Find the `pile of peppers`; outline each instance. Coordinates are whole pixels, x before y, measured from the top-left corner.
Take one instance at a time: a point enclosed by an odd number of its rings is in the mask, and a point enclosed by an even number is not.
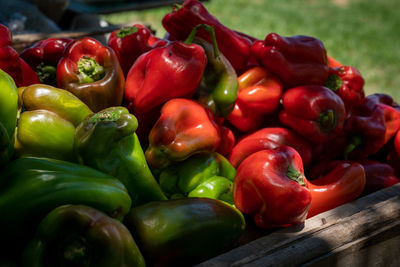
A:
[[[3,240],[9,245],[0,251],[0,265],[27,266],[179,266],[196,264],[238,246],[250,222],[261,229],[274,229],[303,223],[307,219],[371,193],[398,183],[400,174],[400,107],[389,94],[365,94],[363,77],[355,67],[344,65],[329,55],[321,40],[311,36],[284,36],[274,32],[267,32],[264,39],[258,39],[225,26],[198,0],[187,0],[181,5],[177,5],[161,19],[167,35],[159,38],[146,25],[136,24],[112,32],[106,44],[89,37],[43,39],[18,53],[12,46],[12,34],[4,25],[0,25],[0,214],[6,215],[0,221]]]

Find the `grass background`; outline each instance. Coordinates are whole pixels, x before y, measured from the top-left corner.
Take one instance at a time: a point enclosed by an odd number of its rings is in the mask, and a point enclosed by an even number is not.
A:
[[[210,13],[218,18],[220,22],[229,27],[261,39],[272,31],[284,36],[307,35],[320,39],[324,44],[329,54],[345,65],[349,65],[358,69],[364,77],[366,94],[379,93],[385,93],[391,95],[396,101],[400,103],[400,18],[397,6],[399,0],[256,0],[211,0],[203,2]],[[157,31],[156,35],[161,37],[166,33],[161,24],[162,17],[171,11],[171,6],[138,11],[132,11],[103,15],[104,19],[112,23],[121,23],[140,22],[148,24]]]

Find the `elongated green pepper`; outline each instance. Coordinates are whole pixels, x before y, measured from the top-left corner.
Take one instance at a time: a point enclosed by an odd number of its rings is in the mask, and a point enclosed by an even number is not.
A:
[[[189,197],[205,197],[217,199],[233,204],[233,197],[232,193],[233,185],[233,181],[236,171],[226,158],[215,152],[210,153],[196,154],[184,161],[168,167],[161,171],[159,178],[160,185],[165,194],[170,198]]]
[[[63,160],[74,161],[73,145],[74,141],[75,127],[87,116],[92,113],[88,106],[73,94],[65,90],[42,84],[36,84],[21,89],[20,98],[20,104],[22,111],[18,123],[15,146],[16,155],[20,157],[31,156],[53,158]]]
[[[157,200],[162,200],[167,199],[150,170],[145,159],[144,153],[135,132],[138,126],[138,121],[125,107],[111,107],[89,116],[77,127],[75,135],[75,149],[79,162],[109,174],[121,180],[126,187],[131,197],[134,206]]]
[[[108,216],[100,211],[88,206],[78,205],[64,205],[56,208],[49,213],[41,222],[38,227],[35,237],[29,244],[25,250],[23,256],[23,267],[81,266],[88,266],[105,267],[116,266],[145,267],[144,259],[140,251],[128,229],[119,221]]]
[[[55,207],[66,204],[79,204],[91,206],[104,212],[118,219],[122,219],[131,207],[131,200],[123,184],[115,178],[88,167],[77,164],[53,159],[37,158],[27,158],[17,159],[9,163],[0,173],[0,214],[3,214],[0,225],[3,232],[2,238],[10,244],[21,246],[26,239],[30,237],[40,220]]]
[[[17,88],[12,78],[6,73],[0,69],[0,168],[7,163],[13,154],[14,149],[14,134],[17,121],[18,101],[18,97]]]

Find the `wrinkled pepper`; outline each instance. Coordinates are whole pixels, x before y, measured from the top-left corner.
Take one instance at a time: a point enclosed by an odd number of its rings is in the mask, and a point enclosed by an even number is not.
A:
[[[214,152],[215,153],[203,153],[194,155],[184,161],[161,170],[159,177],[159,182],[162,189],[169,198],[190,197],[201,197],[212,198],[222,200],[233,205],[232,187],[233,189],[233,181],[236,171],[226,158],[219,154]]]
[[[171,12],[165,15],[161,23],[168,33],[179,40],[182,40],[186,38],[194,27],[200,24],[206,24],[214,27],[218,46],[221,52],[229,61],[236,71],[244,69],[247,65],[250,55],[251,41],[246,37],[237,33],[233,30],[220,23],[217,18],[210,14],[203,4],[197,0],[187,0],[180,6],[175,6]],[[211,37],[204,31],[200,31],[198,35],[211,43]]]
[[[281,146],[274,149],[262,150],[252,154],[245,159],[238,167],[234,181],[234,202],[236,207],[245,214],[251,215],[256,225],[261,228],[283,227],[301,223],[306,219],[307,213],[311,203],[311,195],[307,185],[307,180],[304,175],[302,160],[298,152],[294,149],[288,146]]]
[[[128,73],[131,67],[136,60],[140,55],[153,49],[154,48],[163,46],[167,44],[166,40],[159,39],[153,35],[147,27],[141,24],[135,24],[130,27],[125,27],[118,30],[113,31],[110,35],[108,39],[108,46],[112,48],[117,56],[125,77]]]
[[[37,84],[26,87],[19,87],[21,112],[19,118],[15,141],[15,152],[18,157],[32,156],[52,158],[71,161],[75,161],[74,150],[74,141],[75,129],[85,117],[92,113],[88,106],[73,94],[65,90],[43,84]]]
[[[342,130],[346,117],[345,105],[339,96],[329,89],[323,86],[313,85],[308,86],[300,86],[288,89],[284,93],[282,98],[283,110],[280,112],[279,117],[282,124],[292,128],[296,132],[304,137],[312,143],[323,143],[336,137]]]
[[[66,38],[49,38],[37,42],[30,46],[26,48],[20,53],[20,57],[25,60],[32,69],[36,71],[41,83],[48,84],[54,86],[58,85],[57,84],[56,74],[57,70],[57,65],[60,59],[63,55],[64,51],[68,44],[72,42],[74,39]]]
[[[364,89],[363,88],[364,84],[364,80],[362,76],[359,71],[355,68],[350,66],[340,66],[342,67],[329,68],[329,75],[327,80],[324,85],[332,90],[341,97],[344,103],[347,111],[354,105],[362,102],[365,97]]]
[[[234,147],[228,157],[229,161],[235,168],[239,167],[241,162],[250,155],[261,150],[270,149],[274,149],[283,145],[289,146],[295,149],[300,155],[303,162],[303,166],[308,166],[312,157],[312,147],[305,139],[291,130],[280,127],[270,127],[266,128],[263,128],[248,135],[241,139]]]
[[[190,266],[227,251],[233,247],[245,229],[245,220],[241,212],[231,205],[218,200],[206,198],[184,198],[172,200],[152,202],[139,207],[133,208],[125,218],[124,223],[133,234],[137,241],[141,246],[142,252],[147,262],[152,266]]]
[[[84,37],[74,41],[68,45],[64,53],[57,66],[57,83],[58,87],[65,89],[71,92],[83,101],[92,110],[96,112],[108,107],[121,105],[124,93],[125,79],[117,57],[111,48],[103,45],[98,41],[89,37]]]
[[[309,209],[307,218],[309,218],[349,202],[355,199],[363,192],[366,182],[366,177],[364,169],[362,165],[356,162],[342,161],[325,161],[327,162],[322,162],[314,166],[313,174],[308,178],[308,185],[312,198],[311,205]]]
[[[21,244],[31,238],[37,225],[46,214],[60,205],[69,204],[87,205],[100,210],[120,220],[126,215],[131,206],[131,200],[123,184],[115,178],[88,167],[73,163],[47,158],[20,158],[9,163],[0,173],[0,212],[7,215],[0,220],[0,225],[3,230],[2,238],[7,241],[10,246],[22,247]]]
[[[102,212],[89,206],[79,205],[63,205],[56,208],[46,215],[39,225],[34,237],[25,249],[23,255],[23,267],[79,266],[102,266],[106,267],[115,266],[121,266],[144,267],[145,263],[144,259],[138,247],[128,229],[119,221],[106,215]]]
[[[309,36],[300,35],[288,37],[283,37],[276,33],[271,33],[266,36],[264,40],[255,41],[251,48],[252,54],[257,61],[270,72],[278,76],[282,81],[285,87],[288,88],[304,85],[323,85],[327,80],[329,73],[328,60],[326,50],[322,42],[316,38]]]
[[[371,94],[366,97],[362,103],[354,106],[350,112],[343,129],[348,135],[348,144],[344,152],[345,158],[355,159],[358,158],[365,158],[378,152],[396,133],[400,127],[400,112],[397,108],[397,105],[389,95],[383,94]]]
[[[0,169],[10,160],[13,155],[14,151],[14,138],[15,128],[17,123],[18,103],[18,95],[17,88],[14,81],[10,75],[0,69]]]
[[[131,112],[136,115],[146,114],[171,99],[181,97],[192,97],[200,84],[207,62],[207,58],[204,49],[200,45],[193,43],[189,38],[188,42],[174,41],[163,47],[155,48],[139,57],[132,66],[127,76],[125,91],[125,99],[132,107]],[[198,31],[195,27],[194,31]]]
[[[39,78],[33,69],[19,56],[17,51],[12,47],[12,34],[10,30],[4,25],[0,24],[0,69],[9,74],[13,79],[17,86],[17,87],[40,83]]]
[[[126,187],[131,197],[134,206],[157,200],[162,200],[166,198],[149,168],[146,161],[141,145],[135,132],[138,125],[137,119],[124,107],[111,107],[86,117],[78,126],[75,133],[75,151],[79,162],[109,174],[119,179]]]
[[[182,161],[186,159],[195,153],[216,151],[220,143],[219,128],[213,120],[212,113],[194,100],[180,98],[176,98],[169,101],[162,106],[161,115],[151,130],[149,136],[149,145],[145,153],[147,161],[152,169],[162,169],[175,162]]]
[[[263,123],[267,115],[277,111],[282,96],[283,88],[282,83],[277,77],[261,67],[253,67],[238,77],[239,86],[239,90],[236,102],[233,110],[226,119],[238,129],[243,132],[249,132],[258,129]]]

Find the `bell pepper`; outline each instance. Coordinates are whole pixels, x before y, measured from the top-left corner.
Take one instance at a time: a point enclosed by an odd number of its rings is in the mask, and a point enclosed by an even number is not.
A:
[[[311,195],[307,185],[307,180],[304,175],[302,160],[298,152],[294,149],[288,146],[281,146],[277,148],[259,151],[248,156],[238,167],[234,181],[234,187],[233,192],[235,205],[242,213],[251,215],[256,225],[261,228],[283,227],[301,223],[306,219],[308,209],[311,203]]]
[[[343,129],[349,135],[349,141],[344,153],[346,158],[365,158],[378,152],[396,133],[400,127],[400,112],[397,108],[397,105],[389,95],[383,94],[372,94],[367,96],[362,103],[354,106],[350,112]]]
[[[360,73],[356,68],[349,66],[340,66],[342,67],[329,68],[329,75],[327,80],[324,85],[329,88],[339,95],[343,101],[347,110],[349,110],[352,106],[361,102],[365,97],[364,89],[363,88],[364,84],[364,80]]]
[[[112,48],[117,56],[125,77],[128,73],[131,67],[138,57],[142,54],[151,50],[156,47],[160,47],[167,44],[166,40],[159,39],[153,35],[148,28],[141,24],[135,24],[130,27],[125,27],[118,30],[113,31],[110,35],[108,39],[108,46]]]
[[[102,212],[89,206],[81,205],[63,205],[56,208],[46,215],[39,225],[34,237],[25,249],[23,255],[23,262],[22,266],[26,267],[55,266],[121,266],[144,267],[145,263],[144,259],[138,247],[128,229],[119,221],[106,215]]]
[[[338,60],[333,57],[329,55],[327,56],[328,60],[328,65],[329,67],[334,68],[343,66]]]
[[[220,138],[221,140],[219,145],[215,152],[217,152],[226,157],[230,154],[235,144],[235,140],[236,140],[235,136],[233,132],[229,127],[224,125],[225,124],[220,123],[219,126]]]
[[[242,138],[234,147],[228,157],[230,163],[236,168],[238,168],[243,160],[252,154],[261,150],[272,149],[285,145],[294,148],[301,156],[304,166],[308,166],[311,160],[312,154],[312,149],[310,144],[302,137],[297,134],[293,131],[282,127],[267,127],[256,131]]]
[[[14,138],[15,128],[17,123],[18,103],[18,97],[17,88],[14,81],[10,75],[0,69],[0,135],[0,169],[10,160],[13,155],[14,151]]]
[[[99,112],[88,116],[78,126],[75,133],[75,141],[74,145],[76,154],[80,163],[94,168],[118,178],[126,187],[132,199],[133,205],[140,205],[151,201],[167,199],[163,193],[148,166],[141,146],[135,132],[138,125],[137,119],[124,107],[110,107]]]
[[[65,89],[71,92],[83,101],[92,110],[96,112],[108,107],[121,105],[124,93],[125,79],[117,57],[111,48],[107,46],[103,46],[99,41],[89,37],[83,37],[69,44],[64,53],[57,66],[57,83],[58,87]]]
[[[217,199],[233,204],[233,198],[232,193],[233,181],[236,171],[226,158],[219,154],[214,152],[215,153],[203,153],[194,155],[184,161],[161,170],[159,177],[159,182],[162,189],[169,198],[188,197],[205,197]]]
[[[210,14],[203,4],[197,0],[187,0],[180,6],[175,6],[172,11],[164,16],[162,20],[162,25],[168,33],[179,40],[182,40],[186,38],[194,27],[200,24],[206,24],[214,27],[218,46],[221,52],[228,60],[236,71],[240,70],[246,67],[250,56],[251,41],[246,37],[237,33],[219,22],[217,18]],[[211,38],[205,31],[200,31],[198,35],[211,43]]]
[[[393,167],[397,176],[400,177],[400,163],[399,165],[400,159],[400,130],[398,130],[392,139],[387,145],[391,147],[387,153],[386,157],[386,161],[389,165]]]
[[[144,54],[138,58],[132,66],[127,76],[125,92],[125,98],[128,103],[132,103],[133,110],[130,111],[136,115],[142,115],[150,112],[157,107],[174,98],[185,97],[192,97],[200,84],[207,61],[207,58],[204,50],[200,45],[192,43],[189,38],[188,43],[179,41],[172,42],[163,47],[156,48]]]
[[[25,242],[32,238],[37,225],[46,214],[60,205],[69,204],[87,205],[100,210],[117,219],[121,220],[129,210],[131,206],[131,200],[125,188],[121,182],[113,177],[100,172],[86,166],[58,160],[42,158],[20,158],[9,163],[0,173],[0,212],[8,215],[2,217],[0,224],[2,231],[2,239],[11,248],[23,247]]]
[[[267,115],[277,111],[281,97],[282,97],[283,87],[281,82],[277,77],[261,67],[254,67],[241,74],[238,79],[239,85],[239,90],[236,102],[233,110],[227,118],[228,121],[238,129],[243,132],[249,132],[258,129],[263,123]]]
[[[329,74],[328,60],[326,50],[322,42],[314,37],[300,35],[288,37],[283,37],[276,33],[271,33],[266,36],[264,40],[255,41],[251,48],[252,55],[256,58],[258,62],[270,72],[278,76],[282,81],[285,87],[288,88],[306,85],[323,85],[327,79]]]
[[[75,129],[84,118],[92,113],[88,106],[71,93],[65,90],[43,84],[37,84],[20,88],[20,104],[22,111],[19,118],[15,141],[15,152],[18,157],[32,156],[43,157],[47,157],[64,160],[75,161],[74,150],[74,141]]]
[[[311,205],[309,209],[307,219],[325,211],[332,209],[356,199],[363,192],[366,182],[366,177],[364,169],[362,165],[356,162],[340,161],[327,161],[325,162],[321,162],[313,167],[319,170],[312,170],[313,174],[309,176],[308,183],[308,187],[310,191],[312,199]]]
[[[216,151],[219,145],[220,141],[219,129],[213,120],[212,113],[195,101],[189,99],[178,98],[167,101],[162,108],[160,117],[151,130],[149,136],[149,145],[145,153],[147,161],[151,168],[158,169],[164,168],[175,162],[182,161],[194,154],[202,152],[208,152]]]
[[[310,85],[308,86],[298,86],[285,91],[282,98],[283,109],[280,113],[279,116],[281,123],[291,128],[311,142],[314,143],[323,143],[336,137],[342,130],[344,122],[346,118],[346,113],[344,104],[340,97],[326,87],[315,85]]]
[[[200,45],[204,48],[207,58],[207,64],[203,74],[203,77],[199,87],[195,95],[195,99],[200,103],[211,110],[215,116],[222,117],[228,116],[232,112],[237,97],[238,87],[238,81],[236,73],[232,66],[223,54],[219,53],[218,45],[216,40],[214,28],[212,27],[206,27],[207,31],[209,31],[212,37],[212,44],[201,38],[195,38],[194,42]],[[191,35],[187,40],[193,37],[196,35]],[[204,28],[204,25],[195,26]]]
[[[241,212],[231,205],[218,200],[206,198],[184,198],[172,200],[152,202],[142,206],[133,208],[125,218],[124,223],[133,234],[141,246],[142,251],[147,263],[151,266],[190,266],[210,258],[227,251],[233,247],[245,230],[245,220]]]
[[[57,79],[56,78],[56,73],[57,65],[59,61],[62,56],[67,45],[73,41],[73,39],[67,38],[49,38],[37,42],[30,46],[26,48],[20,53],[20,57],[34,70],[35,70],[39,78],[41,83],[50,84],[48,85],[56,86]]]
[[[4,25],[0,24],[0,69],[9,74],[13,79],[17,86],[17,87],[40,83],[40,81],[37,75],[33,69],[19,56],[17,51],[12,47],[12,34],[10,30]]]

